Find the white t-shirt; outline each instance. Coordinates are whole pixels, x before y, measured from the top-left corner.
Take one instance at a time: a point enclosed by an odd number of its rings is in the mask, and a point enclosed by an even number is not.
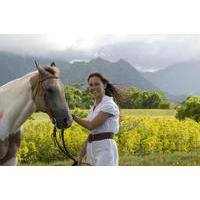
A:
[[[107,118],[105,122],[96,128],[95,128],[92,130],[91,130],[90,134],[96,134],[105,132],[109,132],[118,133],[119,129],[119,109],[117,105],[113,100],[113,97],[108,97],[110,96],[105,95],[102,100],[96,107],[93,111],[93,109],[94,107],[91,108],[88,118],[89,121],[91,121],[96,117],[99,112],[105,112],[114,115],[108,118]]]

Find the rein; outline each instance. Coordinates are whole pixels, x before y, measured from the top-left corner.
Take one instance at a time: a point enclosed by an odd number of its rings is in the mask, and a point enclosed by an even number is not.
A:
[[[70,154],[66,147],[65,141],[64,138],[64,129],[61,129],[61,135],[62,143],[62,147],[57,138],[56,129],[57,131],[56,123],[53,130],[53,137],[54,143],[65,156],[71,159],[74,163],[71,165],[74,166],[78,165],[78,161]]]
[[[53,137],[54,143],[64,155],[68,158],[70,158],[73,162],[72,166],[78,166],[78,161],[73,157],[67,149],[64,138],[64,129],[61,129],[61,136],[62,144],[60,144],[57,138],[57,131],[56,133],[57,128],[55,124],[53,131],[53,135],[52,133]],[[91,166],[90,164],[85,162],[81,162],[79,165],[90,166]]]
[[[61,129],[60,135],[62,142],[62,144],[60,144],[57,138],[57,127],[55,118],[54,118],[51,110],[49,106],[48,105],[48,99],[47,101],[45,94],[44,96],[44,100],[47,107],[49,111],[49,113],[51,117],[50,117],[54,126],[53,131],[53,135],[52,133],[54,143],[65,156],[73,161],[72,167],[73,166],[78,166],[78,161],[71,155],[67,149],[64,138],[64,129]],[[47,77],[39,80],[38,87],[37,85],[35,96],[34,94],[34,98],[35,98],[38,92],[39,84],[40,84],[45,81],[49,79],[57,79],[60,77],[54,76],[49,76],[51,77]],[[92,166],[88,163],[81,162],[80,165]]]

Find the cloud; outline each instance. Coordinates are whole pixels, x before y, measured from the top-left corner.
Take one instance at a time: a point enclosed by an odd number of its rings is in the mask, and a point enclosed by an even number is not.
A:
[[[35,35],[29,34],[1,34],[0,37],[0,51],[5,51],[19,54],[32,55],[38,55],[43,53],[44,52],[48,52],[54,50],[53,43],[46,35],[41,35],[33,34]]]
[[[70,61],[76,59],[91,59],[98,56],[108,60],[115,61],[121,58],[125,59],[137,68],[141,70],[154,70],[162,68],[172,64],[186,60],[198,58],[200,55],[200,35],[130,35],[128,34],[124,35],[120,34],[114,35],[115,34],[105,35],[84,35],[56,34],[52,35],[28,34],[9,34],[11,35],[0,34],[0,51],[6,51],[23,55],[44,56],[55,56],[61,59]]]
[[[177,62],[180,62],[192,59],[199,59],[200,55],[200,35],[141,35],[133,36],[126,38],[130,40],[125,41],[117,42],[113,44],[104,46],[104,47],[98,49],[99,56],[106,58],[104,59],[116,60],[122,58],[128,61],[139,70],[143,70],[154,71],[154,70],[164,68]]]

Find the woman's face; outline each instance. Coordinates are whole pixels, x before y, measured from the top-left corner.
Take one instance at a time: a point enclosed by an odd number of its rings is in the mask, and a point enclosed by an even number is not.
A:
[[[100,78],[96,76],[92,77],[91,77],[88,82],[89,86],[89,90],[91,93],[95,98],[102,97],[105,93],[105,86],[102,82]]]

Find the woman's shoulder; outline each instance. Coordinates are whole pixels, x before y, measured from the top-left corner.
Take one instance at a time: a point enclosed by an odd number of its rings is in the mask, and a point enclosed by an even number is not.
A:
[[[119,113],[119,108],[117,104],[116,104],[112,98],[110,98],[108,99],[101,104],[100,112],[101,111],[110,113],[114,115],[118,115]]]
[[[107,96],[106,97],[105,95],[104,100],[102,104],[103,105],[109,105],[113,106],[118,107],[118,106],[113,99],[113,97]]]

